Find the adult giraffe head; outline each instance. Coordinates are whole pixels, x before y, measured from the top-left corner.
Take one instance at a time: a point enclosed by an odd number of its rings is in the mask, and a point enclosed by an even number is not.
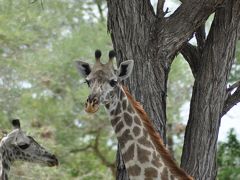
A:
[[[113,63],[113,59],[115,56],[115,52],[110,50],[109,55],[109,61],[105,64],[101,63],[100,59],[101,57],[101,51],[96,49],[95,54],[95,63],[91,68],[88,63],[81,61],[76,61],[77,65],[77,67],[81,75],[85,78],[86,82],[90,88],[91,90],[90,95],[89,95],[85,104],[85,111],[89,113],[94,113],[99,109],[99,105],[101,104],[106,105],[114,101],[115,95],[115,93],[114,93],[119,86],[120,82],[127,78],[128,78],[132,71],[133,67],[133,60],[128,60],[121,63],[118,69],[114,69]]]

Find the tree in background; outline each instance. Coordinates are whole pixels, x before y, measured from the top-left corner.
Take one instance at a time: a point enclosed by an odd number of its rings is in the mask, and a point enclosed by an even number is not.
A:
[[[10,126],[8,120],[14,117],[19,117],[29,132],[58,155],[61,163],[58,169],[51,169],[33,166],[29,169],[29,164],[17,164],[11,173],[11,179],[25,179],[25,173],[29,173],[26,177],[34,179],[38,177],[42,179],[58,180],[81,179],[85,180],[94,179],[101,179],[108,180],[113,179],[115,165],[114,161],[117,144],[108,120],[103,110],[94,116],[86,115],[83,110],[83,103],[87,95],[87,86],[81,81],[72,61],[80,57],[91,63],[95,49],[101,48],[102,52],[108,52],[112,45],[106,27],[106,11],[107,5],[105,0],[92,0],[64,1],[60,0],[50,1],[33,1],[21,0],[17,1],[11,0],[0,0],[0,118],[0,131],[7,131]],[[189,101],[193,78],[189,75],[191,71],[186,62],[182,61],[182,56],[178,56],[171,65],[168,81],[167,115],[168,119],[167,123],[171,128],[167,133],[168,139],[172,139],[172,135],[179,134],[178,143],[182,144],[182,127],[176,125],[181,118],[179,114],[183,104]],[[240,50],[236,48],[238,61],[233,62],[233,67],[229,82],[233,83],[239,79],[239,60]],[[175,140],[173,150],[177,159],[181,156],[175,153],[181,151]]]
[[[87,86],[83,82],[79,82],[79,76],[75,67],[74,60],[80,57],[90,62],[92,58],[92,52],[99,47],[106,51],[112,48],[109,36],[107,35],[106,22],[101,22],[99,18],[91,14],[92,11],[91,6],[83,1],[64,1],[60,0],[43,2],[43,9],[39,0],[34,3],[24,0],[16,1],[0,0],[0,112],[0,130],[7,131],[10,127],[9,120],[16,117],[20,118],[23,125],[32,134],[43,144],[57,154],[60,161],[60,165],[58,169],[49,169],[22,163],[18,163],[13,168],[10,175],[11,179],[25,179],[26,172],[28,177],[34,179],[38,178],[43,180],[47,179],[56,180],[82,179],[86,180],[93,179],[112,179],[111,170],[114,171],[114,152],[116,148],[116,143],[108,121],[103,111],[96,116],[88,116],[83,112],[84,106],[83,102],[87,94]]]
[[[228,88],[227,85],[231,68],[234,61],[235,50],[238,37],[238,29],[240,18],[240,2],[236,0],[205,0],[200,2],[195,0],[184,1],[172,15],[166,16],[167,12],[163,12],[164,0],[158,0],[157,8],[155,12],[149,0],[140,1],[136,0],[129,1],[125,0],[108,0],[108,29],[113,41],[114,49],[116,49],[118,62],[119,63],[127,59],[135,59],[135,66],[131,78],[127,83],[131,91],[135,96],[137,100],[141,102],[164,140],[166,140],[166,108],[167,86],[168,77],[172,62],[177,53],[181,52],[184,57],[189,64],[194,78],[190,108],[190,113],[185,135],[181,166],[191,175],[197,179],[215,179],[217,174],[216,158],[218,133],[220,125],[221,117],[240,101],[240,85],[237,83]],[[118,153],[117,175],[117,179],[128,179],[120,153]],[[214,18],[208,35],[206,35],[205,28],[205,23],[207,19],[212,13],[215,13]],[[193,45],[188,42],[194,34],[198,45]]]

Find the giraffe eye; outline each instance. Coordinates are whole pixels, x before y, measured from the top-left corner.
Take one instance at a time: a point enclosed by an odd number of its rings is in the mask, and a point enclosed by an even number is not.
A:
[[[110,80],[109,84],[113,87],[117,84],[117,81],[115,80]]]
[[[27,149],[29,146],[29,144],[21,144],[23,145],[18,145],[20,149]]]

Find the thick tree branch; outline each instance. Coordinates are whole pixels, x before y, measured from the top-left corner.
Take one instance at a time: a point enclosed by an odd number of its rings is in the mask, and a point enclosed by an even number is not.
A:
[[[225,102],[223,110],[222,115],[223,116],[234,106],[238,103],[240,102],[240,81],[239,81],[235,83],[227,89],[227,92],[228,96]],[[235,90],[232,94],[230,93],[234,90]]]
[[[197,30],[195,34],[198,46],[199,51],[202,52],[203,49],[205,44],[206,38],[205,27],[205,23],[201,25]]]
[[[185,43],[183,46],[183,47],[180,51],[186,61],[188,62],[192,72],[193,76],[196,78],[198,67],[198,66],[200,59],[200,54],[197,48],[198,47],[196,47],[189,43]]]
[[[157,7],[157,17],[161,18],[164,17],[165,14],[163,10],[164,5],[165,1],[166,0],[158,0]]]
[[[174,55],[189,38],[199,26],[200,27],[209,16],[211,14],[214,12],[217,6],[223,3],[223,0],[205,0],[201,1],[197,0],[189,0],[182,4],[170,17],[166,18],[166,20],[164,24],[165,30],[164,34],[165,38],[165,44],[164,46],[169,48],[170,56],[174,56]]]
[[[237,36],[237,26],[239,22],[240,2],[239,0],[226,0],[221,8],[217,9],[213,22],[202,52],[196,79],[194,83],[190,109],[190,113],[188,123],[186,130],[183,153],[181,160],[181,166],[191,175],[196,179],[216,179],[217,171],[216,163],[217,141],[221,117],[224,107],[224,102],[226,98],[226,89],[227,81],[234,58]],[[237,91],[233,92],[236,96]]]

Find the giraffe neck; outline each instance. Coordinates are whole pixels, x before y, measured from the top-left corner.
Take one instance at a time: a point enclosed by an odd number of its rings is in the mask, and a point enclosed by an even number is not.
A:
[[[139,103],[134,100],[127,90],[120,86],[117,90],[117,97],[115,97],[115,101],[105,106],[110,116],[111,123],[116,134],[118,140],[125,165],[128,172],[129,178],[132,180],[143,179],[147,178],[159,180],[160,179],[184,179],[189,180],[191,179],[184,171],[177,167],[177,166],[171,158],[170,154],[165,148],[159,136],[155,131],[153,127],[148,119],[146,114],[143,110]]]
[[[12,156],[10,152],[8,151],[7,147],[3,144],[1,144],[0,149],[0,159],[1,163],[0,168],[0,180],[8,180],[8,173],[9,173],[12,160],[11,156],[12,158]]]

